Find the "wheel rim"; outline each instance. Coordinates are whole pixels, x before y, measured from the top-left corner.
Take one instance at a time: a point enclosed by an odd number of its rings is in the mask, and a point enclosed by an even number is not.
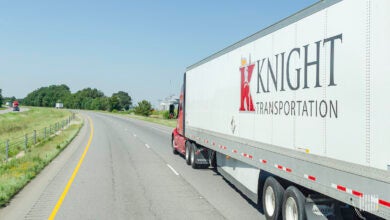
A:
[[[194,147],[191,151],[191,164],[194,164],[195,158],[195,156]]]
[[[271,186],[269,186],[266,188],[265,197],[265,206],[267,213],[269,216],[273,216],[275,209],[276,204],[275,199],[275,195],[273,190]]]
[[[296,202],[292,197],[289,197],[286,201],[285,208],[285,212],[286,220],[298,220],[298,210]]]
[[[175,150],[175,144],[173,139],[172,142],[172,149]]]

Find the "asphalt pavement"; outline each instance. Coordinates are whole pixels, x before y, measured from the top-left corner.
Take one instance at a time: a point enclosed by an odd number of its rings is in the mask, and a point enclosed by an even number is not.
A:
[[[0,114],[5,114],[6,113],[13,112],[13,108],[9,107],[5,108],[7,109],[0,110]],[[20,107],[19,113],[20,112],[28,111],[29,109],[24,107]]]
[[[71,144],[46,168],[26,187],[15,197],[7,207],[0,209],[0,219],[46,219],[50,216],[57,205],[56,219],[265,219],[253,204],[217,173],[210,169],[195,170],[187,166],[183,157],[173,154],[170,146],[171,128],[142,121],[102,113],[82,112],[85,119],[85,125]],[[91,123],[86,118],[90,118],[94,128],[92,140],[78,171],[70,185],[68,184],[84,152],[91,134]],[[58,207],[58,202],[62,195],[63,201]],[[67,187],[68,189],[64,197],[64,191]]]

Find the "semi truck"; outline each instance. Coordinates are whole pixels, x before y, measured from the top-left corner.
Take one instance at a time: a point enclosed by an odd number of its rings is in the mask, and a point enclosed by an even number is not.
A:
[[[16,99],[14,102],[13,100],[12,107],[13,107],[13,111],[20,111],[19,107],[19,103]]]
[[[390,0],[322,0],[186,68],[178,108],[177,127],[172,131],[172,152],[184,155],[186,163],[194,168],[214,166],[220,174],[250,199],[257,203],[267,219],[339,219],[353,211],[351,215],[367,219],[378,218],[390,219],[390,121],[388,116],[390,108],[387,98],[390,81],[388,54],[390,50]]]

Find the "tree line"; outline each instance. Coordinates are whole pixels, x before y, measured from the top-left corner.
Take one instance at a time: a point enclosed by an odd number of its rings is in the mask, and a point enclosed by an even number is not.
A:
[[[6,97],[2,96],[2,89],[0,89],[0,107],[7,102],[11,102],[11,103],[16,100],[17,100],[14,96],[10,97]]]
[[[1,88],[0,90],[0,107],[1,107],[3,103],[2,90]]]
[[[101,91],[95,88],[85,88],[74,93],[72,93],[67,85],[64,84],[60,85],[52,85],[39,88],[31,92],[23,99],[16,99],[15,97],[3,97],[1,88],[0,90],[0,106],[6,102],[13,102],[14,100],[18,100],[22,105],[42,107],[55,107],[56,103],[63,103],[63,107],[73,109],[97,110],[112,111],[128,111],[132,106],[132,98],[127,92],[119,91],[113,94],[109,97],[107,96]],[[150,102],[146,100],[142,100],[134,109],[134,113],[140,115],[149,116],[152,111],[152,106]]]
[[[61,84],[63,85],[53,85],[46,87],[42,87],[37,89],[30,93],[21,101],[23,105],[33,106],[48,107],[54,107],[56,103],[63,103],[64,108],[78,109],[95,110],[118,111],[125,110],[129,110],[132,104],[132,99],[127,92],[121,91],[116,92],[110,97],[106,96],[103,92],[95,88],[87,88],[77,91],[76,93],[72,93],[67,85]]]

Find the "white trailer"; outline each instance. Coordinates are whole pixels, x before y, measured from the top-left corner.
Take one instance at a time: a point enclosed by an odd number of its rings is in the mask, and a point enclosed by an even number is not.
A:
[[[59,102],[58,101],[55,105],[55,108],[60,109],[64,108],[63,107],[63,103]]]
[[[200,164],[206,159],[216,160],[219,172],[250,198],[263,204],[264,212],[268,220],[283,215],[285,219],[324,218],[338,212],[332,206],[321,204],[317,198],[329,198],[354,207],[364,214],[390,219],[390,121],[388,115],[390,105],[387,99],[390,82],[390,66],[388,61],[390,48],[390,0],[323,0],[261,31],[230,46],[187,68],[184,78],[183,101],[183,118],[177,121],[183,124],[183,136],[186,140],[188,158],[193,157],[191,162]],[[209,151],[211,159],[198,152]],[[309,201],[315,201],[309,207]]]

